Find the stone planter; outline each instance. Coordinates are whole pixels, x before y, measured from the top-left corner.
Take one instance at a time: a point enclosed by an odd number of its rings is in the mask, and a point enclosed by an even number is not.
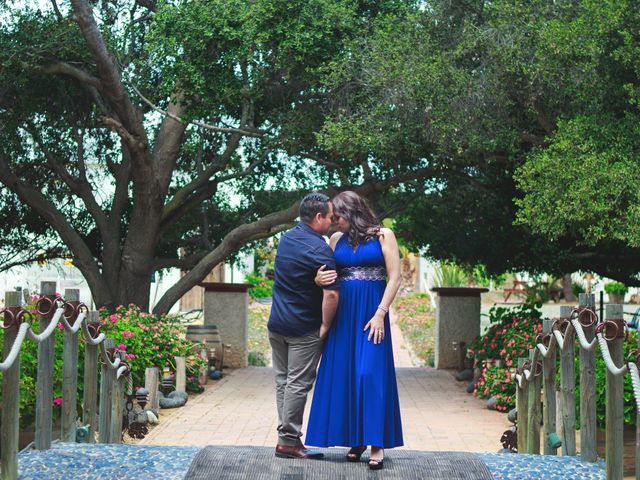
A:
[[[206,282],[199,285],[205,288],[204,309],[204,325],[217,325],[224,350],[224,367],[237,368],[242,368],[247,366],[248,347],[247,349],[248,311],[249,298],[248,290],[252,285],[244,284],[210,283]]]
[[[614,304],[623,304],[625,295],[623,294],[617,294],[610,293],[608,296],[609,302],[607,303]]]
[[[485,288],[448,288],[443,287],[431,289],[437,294],[436,301],[435,352],[435,367],[440,369],[457,368],[459,361],[459,354],[455,349],[462,341],[467,346],[471,344],[480,333],[480,294],[489,291]]]

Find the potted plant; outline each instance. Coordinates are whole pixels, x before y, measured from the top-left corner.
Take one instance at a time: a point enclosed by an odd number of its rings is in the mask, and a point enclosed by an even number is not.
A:
[[[619,282],[612,282],[605,284],[604,289],[609,297],[609,303],[618,304],[624,303],[624,297],[628,289],[623,283]]]

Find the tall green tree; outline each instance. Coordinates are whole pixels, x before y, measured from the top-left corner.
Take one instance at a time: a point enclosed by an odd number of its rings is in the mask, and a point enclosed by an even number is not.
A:
[[[629,2],[560,1],[509,2],[505,1],[433,2],[415,17],[414,23],[370,38],[361,63],[369,67],[368,78],[374,79],[360,94],[371,103],[359,116],[344,121],[346,126],[366,118],[370,125],[380,124],[383,117],[390,120],[376,131],[392,131],[413,139],[415,148],[426,147],[443,169],[436,181],[411,185],[403,191],[408,206],[395,217],[404,239],[437,259],[453,259],[468,265],[484,263],[493,274],[511,270],[545,271],[558,274],[586,269],[633,284],[640,265],[640,253],[629,231],[612,232],[620,222],[634,229],[634,211],[627,207],[637,193],[631,155],[637,138],[634,131],[637,53],[634,48],[638,14]],[[385,134],[373,138],[400,156],[405,151]],[[592,158],[593,146],[603,150],[600,167],[584,158],[586,150]],[[397,99],[384,114],[374,108],[387,98]],[[410,137],[412,127],[423,125],[422,137]],[[626,164],[613,160],[625,156]],[[588,236],[583,226],[593,230]],[[381,66],[371,72],[371,65]]]
[[[0,172],[2,212],[17,204],[17,214],[8,216],[2,244],[8,252],[11,246],[33,242],[48,256],[56,256],[61,243],[89,284],[97,304],[112,307],[118,304],[148,305],[151,276],[158,269],[174,266],[188,272],[159,300],[155,311],[165,312],[216,265],[245,245],[287,228],[297,215],[297,201],[307,189],[351,188],[373,197],[395,185],[432,174],[428,166],[411,158],[389,167],[389,159],[358,157],[351,152],[330,149],[316,138],[340,97],[325,83],[335,59],[345,55],[354,40],[368,35],[377,18],[401,16],[414,8],[409,2],[324,0],[314,2],[273,0],[119,1],[90,2],[85,0],[52,1],[46,9],[39,2],[3,5],[0,31]]]

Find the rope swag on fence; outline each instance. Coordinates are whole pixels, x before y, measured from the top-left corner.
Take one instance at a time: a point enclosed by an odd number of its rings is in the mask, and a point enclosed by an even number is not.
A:
[[[540,453],[540,413],[541,379],[544,379],[543,425],[545,437],[544,454],[554,454],[561,442],[564,455],[576,455],[575,423],[575,337],[580,348],[580,432],[581,456],[585,461],[595,462],[597,458],[596,445],[596,346],[598,346],[606,367],[606,479],[622,480],[623,476],[623,429],[624,415],[623,376],[628,373],[631,377],[637,411],[640,412],[640,353],[635,349],[625,363],[623,343],[628,337],[628,327],[622,316],[622,305],[607,305],[604,321],[600,319],[595,309],[595,296],[590,294],[581,294],[579,307],[561,307],[561,316],[554,320],[544,320],[542,333],[536,339],[536,347],[530,350],[529,359],[519,359],[519,365],[515,375],[518,419],[517,440],[517,451],[524,453]],[[560,379],[561,441],[554,441],[556,433],[556,355],[560,352]],[[640,443],[636,444],[636,459],[640,458]],[[640,469],[636,467],[636,479],[640,479]]]
[[[75,289],[66,289],[64,297],[55,294],[56,282],[41,282],[42,297],[37,300],[34,307],[28,308],[22,307],[21,292],[5,292],[5,307],[0,310],[4,320],[1,325],[4,331],[4,359],[0,364],[0,369],[3,373],[2,386],[3,400],[2,411],[0,468],[3,479],[18,479],[17,461],[19,430],[19,405],[20,351],[27,337],[38,344],[35,448],[41,450],[49,449],[52,441],[53,387],[53,372],[55,357],[55,331],[59,324],[64,331],[62,415],[60,436],[62,441],[76,441],[77,413],[78,342],[80,329],[85,346],[83,414],[82,423],[88,426],[90,443],[94,441],[96,430],[98,383],[98,348],[100,353],[101,380],[100,384],[99,439],[100,443],[120,443],[122,434],[123,408],[123,379],[130,376],[130,366],[123,360],[122,353],[114,349],[114,341],[101,333],[97,312],[90,312],[85,304],[79,301],[79,291]],[[36,320],[39,326],[37,334],[33,326]]]

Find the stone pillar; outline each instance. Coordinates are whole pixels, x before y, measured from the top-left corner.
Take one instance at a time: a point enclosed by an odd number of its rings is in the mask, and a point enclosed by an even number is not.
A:
[[[248,366],[247,359],[248,351],[247,344],[248,312],[249,296],[247,291],[252,286],[247,284],[213,283],[205,282],[199,285],[205,288],[204,309],[204,324],[217,326],[224,348],[224,367],[241,368]]]
[[[485,288],[433,288],[432,291],[437,293],[436,306],[435,345],[434,349],[435,357],[435,367],[441,369],[458,368],[458,353],[454,343],[464,342],[468,346],[480,333],[480,294],[489,291]]]

